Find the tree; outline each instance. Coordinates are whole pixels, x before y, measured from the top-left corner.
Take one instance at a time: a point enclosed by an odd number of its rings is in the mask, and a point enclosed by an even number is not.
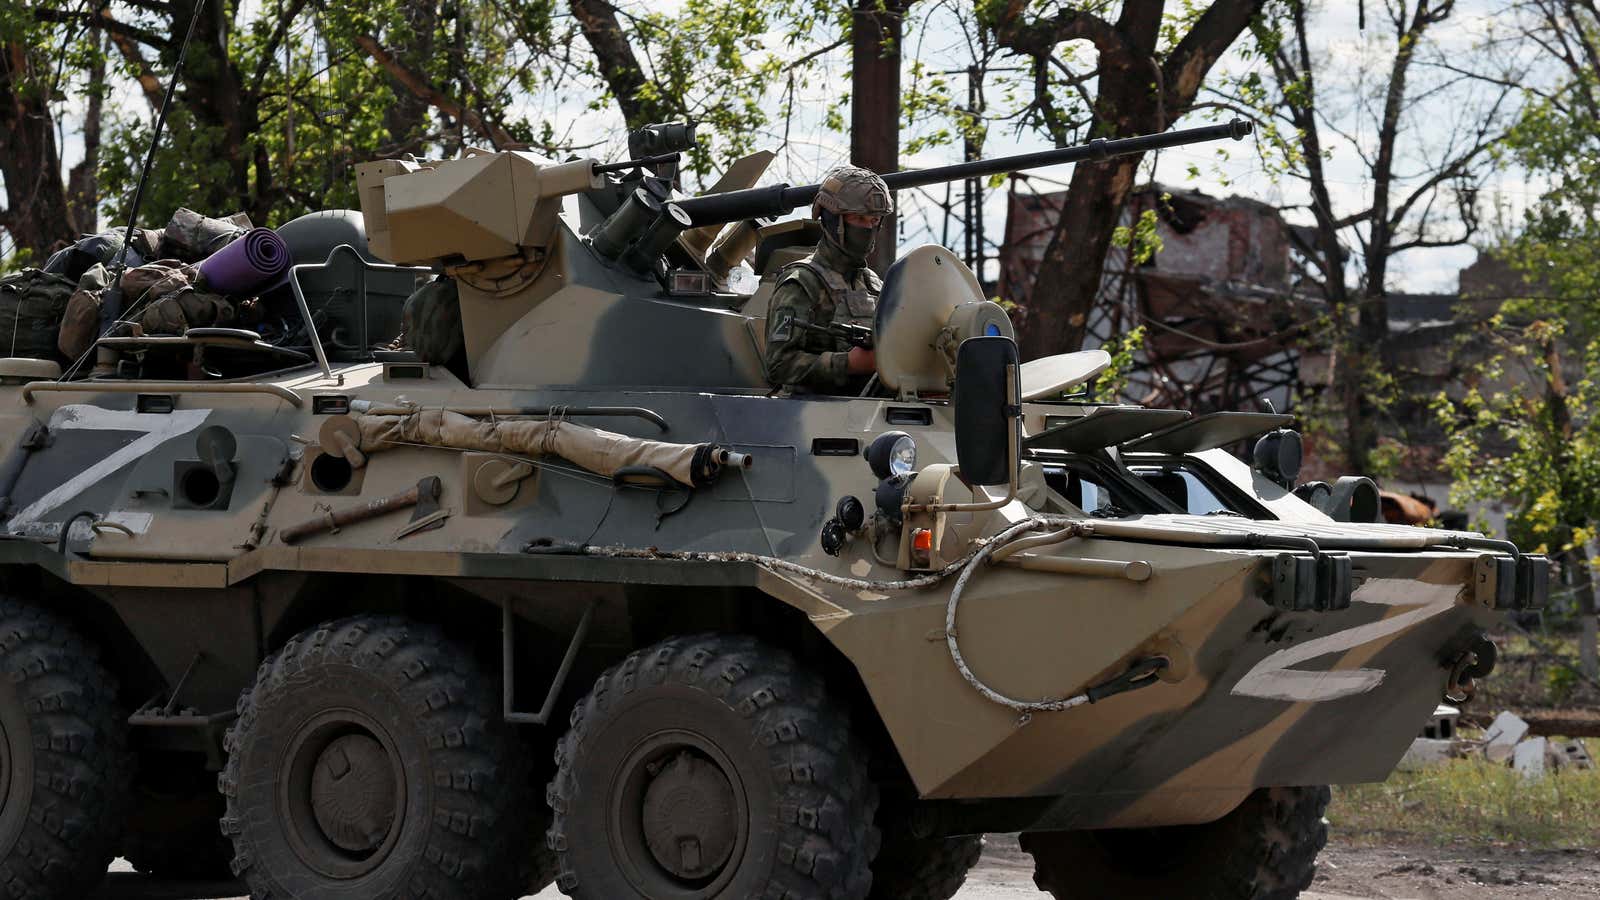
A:
[[[1170,13],[1164,0],[1122,0],[1114,18],[1109,14],[1113,4],[1104,0],[1036,4],[1018,0],[988,0],[980,5],[980,14],[1000,45],[1030,60],[1035,78],[1031,121],[1059,147],[1092,137],[1123,137],[1164,131],[1190,112],[1210,70],[1260,12],[1266,0],[1216,0],[1202,8],[1186,2]],[[1059,221],[1039,265],[1031,294],[1028,325],[1020,339],[1025,358],[1078,349],[1101,284],[1105,258],[1143,157],[1137,155],[1074,168]],[[1055,96],[1057,91],[1083,97],[1087,110],[1062,109]],[[1076,55],[1080,41],[1093,47],[1094,65],[1086,68]]]
[[[1481,368],[1489,378],[1520,368],[1538,391],[1477,389],[1453,404],[1442,397],[1439,408],[1454,427],[1452,458],[1463,496],[1508,501],[1515,507],[1507,522],[1512,535],[1548,550],[1564,563],[1581,625],[1580,667],[1591,678],[1600,673],[1592,544],[1600,525],[1600,314],[1595,303],[1600,274],[1600,177],[1592,162],[1600,153],[1600,13],[1592,0],[1526,0],[1510,6],[1522,38],[1536,46],[1556,74],[1551,84],[1516,80],[1513,84],[1530,98],[1506,141],[1510,158],[1546,187],[1526,212],[1522,228],[1501,251],[1526,278],[1525,296],[1511,298],[1485,329],[1497,352]]]
[[[322,4],[299,0],[237,5],[208,0],[200,17],[152,176],[142,219],[157,224],[179,204],[217,215],[243,209],[255,222],[276,224],[311,209],[355,205],[353,165],[363,160],[403,155],[452,156],[469,145],[534,149],[556,157],[575,151],[596,118],[573,113],[575,103],[624,125],[681,119],[705,122],[718,144],[690,154],[690,168],[702,176],[752,148],[772,113],[762,101],[768,86],[815,56],[789,59],[764,47],[771,34],[793,47],[825,32],[845,33],[847,17],[828,18],[800,0],[758,5],[742,0],[693,0],[667,11],[642,2],[626,8],[600,0],[496,0],[483,4],[451,0],[377,0],[362,4]],[[86,34],[96,52],[57,60],[76,84],[94,83],[97,70],[136,81],[154,111],[197,0],[113,0],[87,7],[61,0],[21,4],[0,0],[6,16],[40,35]],[[99,165],[85,164],[74,184],[93,187],[101,202],[130,194],[151,135],[148,118],[113,114],[103,137],[96,135],[97,115],[85,122],[86,146],[99,150]],[[48,127],[5,129],[11,145],[32,141],[5,156],[18,172],[58,172],[60,158],[46,159],[59,123],[51,117]],[[13,115],[32,123],[65,98],[59,90],[7,90]],[[29,195],[27,221],[66,222],[60,202],[44,203]],[[60,227],[41,246],[73,233]],[[30,58],[30,74],[51,69]],[[22,191],[25,179],[7,179]]]
[[[9,238],[10,247],[0,245],[0,260],[16,252],[24,260],[37,259],[50,252],[59,241],[72,237],[67,191],[61,176],[61,159],[56,137],[56,119],[49,105],[60,86],[54,61],[66,42],[53,39],[46,29],[11,2],[0,3],[0,32],[8,36],[0,42],[0,180],[5,184],[5,203],[0,208],[0,226]]]
[[[1381,413],[1394,390],[1394,359],[1388,358],[1390,263],[1407,251],[1462,245],[1472,240],[1478,228],[1474,197],[1493,166],[1493,152],[1509,126],[1515,72],[1499,70],[1496,85],[1466,70],[1473,60],[1452,59],[1429,42],[1433,32],[1455,12],[1454,0],[1384,0],[1378,34],[1369,41],[1378,63],[1355,74],[1336,72],[1310,49],[1317,22],[1306,0],[1283,0],[1252,27],[1259,54],[1270,64],[1271,82],[1248,79],[1221,94],[1227,102],[1252,107],[1269,122],[1262,141],[1276,149],[1287,176],[1303,185],[1307,202],[1286,209],[1310,214],[1313,228],[1297,249],[1310,264],[1309,285],[1328,301],[1330,329],[1318,337],[1333,347],[1331,419],[1349,471],[1372,473]],[[1326,165],[1334,147],[1361,160],[1363,189],[1354,208],[1336,209]],[[1330,87],[1344,90],[1348,106],[1330,100]],[[1374,135],[1369,144],[1349,137],[1357,133]]]
[[[856,0],[851,25],[852,57],[851,162],[880,173],[897,171],[899,167],[899,139],[901,123],[901,87],[903,20],[913,0]],[[882,226],[887,237],[879,241],[874,253],[873,266],[880,273],[885,272],[894,259],[895,216],[889,215]]]

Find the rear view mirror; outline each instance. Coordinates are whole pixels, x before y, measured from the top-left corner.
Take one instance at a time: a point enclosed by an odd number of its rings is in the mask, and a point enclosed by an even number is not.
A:
[[[1019,387],[1016,374],[1018,351],[1014,340],[1003,336],[986,336],[967,339],[960,344],[957,354],[956,379],[953,396],[955,419],[957,462],[962,479],[969,484],[987,486],[1009,484],[1016,466],[1013,456],[1020,413]]]

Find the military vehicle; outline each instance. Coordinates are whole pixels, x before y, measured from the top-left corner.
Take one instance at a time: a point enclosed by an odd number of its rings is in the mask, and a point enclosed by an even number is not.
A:
[[[762,377],[763,314],[777,272],[817,241],[815,222],[771,220],[809,202],[817,186],[755,187],[772,154],[741,159],[708,194],[682,196],[674,167],[694,128],[658,125],[635,132],[623,163],[477,150],[449,161],[375,161],[358,169],[361,211],[320,213],[278,229],[298,260],[280,297],[305,323],[279,335],[212,328],[156,337],[118,328],[99,339],[100,375],[65,380],[52,362],[5,360],[0,561],[0,852],[12,896],[81,898],[118,851],[157,873],[231,868],[258,898],[496,898],[550,883],[581,898],[949,898],[992,832],[1022,832],[1041,887],[1059,897],[1291,898],[1311,881],[1330,784],[1383,780],[1443,694],[1462,695],[1494,665],[1486,630],[1501,610],[1538,606],[1547,590],[1545,561],[1475,534],[1357,522],[1370,482],[1343,481],[1309,503],[1296,493],[1299,441],[1283,414],[1185,411],[1089,402],[1081,390],[1108,362],[1099,350],[1019,363],[1009,320],[952,252],[933,245],[910,250],[887,271],[875,329],[878,381],[856,397],[775,392]],[[1246,134],[1238,123],[886,176],[896,188]],[[406,311],[406,298],[435,275],[454,281],[458,305]],[[752,295],[727,290],[733,269],[747,261],[762,282]],[[407,321],[413,350],[384,350]],[[1227,450],[1256,441],[1248,463]]]

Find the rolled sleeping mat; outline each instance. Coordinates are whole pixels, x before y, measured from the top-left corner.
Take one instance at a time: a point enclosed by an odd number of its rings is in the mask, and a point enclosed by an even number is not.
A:
[[[199,271],[211,291],[233,295],[253,294],[275,285],[284,279],[292,262],[289,247],[279,235],[267,228],[253,228],[242,237],[208,257],[199,264]]]

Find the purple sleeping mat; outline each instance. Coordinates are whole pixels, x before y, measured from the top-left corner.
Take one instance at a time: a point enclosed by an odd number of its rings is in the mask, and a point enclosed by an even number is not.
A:
[[[249,295],[281,281],[291,265],[291,256],[287,243],[271,229],[255,228],[200,263],[199,270],[209,288],[219,293],[234,295]]]

